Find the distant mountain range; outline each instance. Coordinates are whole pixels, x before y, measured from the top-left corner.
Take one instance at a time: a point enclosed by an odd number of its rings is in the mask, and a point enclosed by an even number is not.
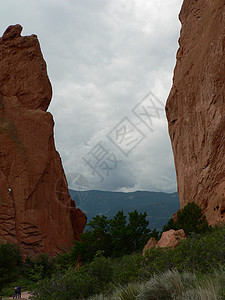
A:
[[[149,222],[149,227],[152,229],[156,228],[157,230],[161,230],[164,224],[166,224],[173,214],[180,208],[179,203],[178,194],[176,193],[151,192],[145,191],[139,191],[126,193],[120,192],[101,191],[97,190],[83,191],[79,191],[69,190],[72,199],[76,202],[76,206],[82,210],[86,214],[88,219],[87,222],[97,215],[104,215],[110,218],[114,217],[119,210],[123,210],[126,215],[135,209],[140,213],[147,212],[147,218],[146,218]]]

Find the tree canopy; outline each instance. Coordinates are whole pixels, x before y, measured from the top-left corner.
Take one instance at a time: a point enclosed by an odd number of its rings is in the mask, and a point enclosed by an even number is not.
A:
[[[76,241],[72,253],[76,259],[82,252],[82,259],[86,261],[92,259],[99,250],[107,257],[111,256],[116,257],[122,256],[133,252],[142,249],[153,233],[154,238],[158,236],[158,232],[154,229],[152,232],[148,227],[149,223],[146,219],[147,215],[146,213],[140,213],[136,210],[128,213],[128,218],[124,213],[122,209],[111,219],[107,219],[105,215],[95,217],[87,224],[89,229],[81,235],[81,241]]]
[[[173,218],[169,220],[167,224],[163,227],[162,231],[167,231],[171,229],[177,230],[182,228],[187,235],[191,233],[202,233],[208,230],[209,226],[207,221],[205,215],[204,216],[201,209],[196,203],[192,202],[189,202],[185,207],[177,212],[177,219],[175,222]]]

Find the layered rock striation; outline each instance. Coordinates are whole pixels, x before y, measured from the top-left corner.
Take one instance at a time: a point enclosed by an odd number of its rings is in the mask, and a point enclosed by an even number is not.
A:
[[[83,231],[86,221],[86,217],[83,212],[76,208],[69,195],[67,183],[59,154],[55,149],[53,131],[54,122],[51,114],[46,111],[52,98],[52,88],[47,75],[46,64],[42,56],[38,40],[36,35],[26,36],[21,36],[22,27],[18,25],[8,27],[0,40],[0,243],[10,242],[19,244],[24,255],[34,256],[45,252],[52,256],[60,252],[71,248],[74,239],[79,239],[79,235]]]
[[[194,1],[184,0],[179,17],[182,24],[181,32],[179,41],[180,47],[177,54],[177,61],[174,73],[173,84],[166,106],[166,111],[171,141],[174,155],[180,203],[182,208],[189,202],[193,201],[201,206],[210,224],[225,224],[225,97],[224,93],[225,65],[225,5],[223,0],[208,1],[204,0]]]

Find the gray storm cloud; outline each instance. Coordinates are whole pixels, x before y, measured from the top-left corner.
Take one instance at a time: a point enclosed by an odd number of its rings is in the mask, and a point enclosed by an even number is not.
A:
[[[38,34],[44,56],[48,65],[48,73],[54,89],[53,99],[49,109],[55,120],[55,134],[56,146],[61,155],[66,173],[82,174],[92,189],[120,191],[143,190],[163,191],[172,192],[176,190],[176,183],[172,151],[168,134],[165,113],[161,112],[160,118],[153,118],[152,131],[131,111],[150,90],[164,105],[172,84],[172,79],[180,27],[178,16],[181,4],[178,0],[168,1],[158,0],[152,1],[137,0],[127,1],[123,0],[61,1],[52,0],[18,1],[1,2],[0,23],[2,33],[8,25],[18,23],[24,27],[23,34]],[[129,120],[146,136],[127,156],[108,137],[109,132],[116,130],[113,134],[117,134],[128,129],[124,123],[120,129],[117,125],[125,118]],[[94,161],[93,150],[99,143],[107,152],[101,162]],[[103,180],[85,161],[85,159],[101,167],[95,171],[102,171]],[[130,140],[130,145],[123,146],[128,151],[135,137],[140,138],[136,132],[136,136],[131,134],[122,138]],[[116,166],[112,162],[113,154],[119,161]],[[105,165],[111,162],[111,167]]]

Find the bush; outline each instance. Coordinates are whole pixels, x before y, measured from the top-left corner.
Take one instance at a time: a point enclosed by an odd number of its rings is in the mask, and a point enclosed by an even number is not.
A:
[[[20,266],[22,263],[22,259],[19,248],[16,245],[7,243],[5,244],[0,245],[0,275],[1,273],[0,280],[0,292],[3,287],[17,278],[19,274],[19,270]]]
[[[112,279],[112,275],[113,269],[111,260],[108,258],[107,260],[105,257],[101,256],[98,257],[98,256],[93,259],[93,260],[88,266],[88,273],[90,277],[94,277],[98,278],[100,285],[103,283],[109,283]]]
[[[154,249],[154,248],[147,251],[145,256],[147,260],[148,264],[145,269],[148,277],[150,272],[156,273],[161,272],[165,272],[166,270],[175,268],[181,272],[187,271],[196,272],[208,273],[213,272],[213,270],[225,264],[225,227],[222,228],[215,228],[209,232],[204,234],[194,234],[189,236],[187,240],[183,241],[174,249],[168,248],[169,249],[158,248]]]
[[[26,257],[25,261],[22,265],[20,269],[20,273],[23,277],[28,279],[29,281],[36,282],[47,277],[51,277],[53,272],[55,271],[56,263],[56,259],[50,259],[47,254],[41,254],[36,258],[35,259],[28,257]],[[62,255],[59,255],[58,259],[59,261]]]
[[[215,228],[203,234],[192,234],[184,241],[174,249],[170,248],[165,249],[159,248],[154,248],[147,251],[144,258],[141,253],[135,253],[117,258],[105,258],[100,250],[91,262],[84,265],[79,270],[70,269],[62,272],[61,269],[49,279],[47,278],[38,282],[35,292],[37,299],[86,299],[94,294],[102,294],[92,299],[134,299],[141,285],[147,294],[155,293],[154,287],[158,289],[157,297],[161,296],[172,297],[171,290],[177,289],[175,296],[180,297],[182,290],[182,298],[179,299],[207,299],[208,295],[218,294],[220,289],[222,294],[222,287],[225,286],[225,277],[223,272],[221,271],[218,276],[214,276],[214,269],[225,268],[225,227],[221,228]],[[192,282],[199,283],[196,287]],[[201,274],[211,274],[211,275],[204,276]],[[216,278],[215,281],[211,282],[212,278]],[[144,287],[142,282],[147,282]],[[116,285],[115,293],[112,292]],[[111,295],[107,295],[110,291]]]
[[[131,254],[133,255],[128,255],[112,260],[113,270],[113,281],[115,285],[127,284],[131,282],[136,282],[142,279],[143,275],[143,270],[145,259],[141,254]]]
[[[212,231],[202,235],[198,234],[194,234],[190,236],[187,240],[182,242],[177,248],[173,250],[174,263],[176,267],[180,271],[187,271],[207,273],[213,272],[214,268],[220,268],[225,262],[225,227],[221,228],[214,228]]]
[[[77,299],[83,297],[89,297],[92,293],[96,293],[100,292],[94,287],[96,283],[94,279],[89,277],[85,271],[81,268],[79,271],[70,269],[63,274],[54,274],[50,280],[46,278],[46,279],[39,281],[36,287],[32,292],[36,299],[44,299],[48,300],[57,299]]]
[[[62,299],[69,300],[82,298],[86,299],[87,297],[92,295],[96,293],[105,292],[109,289],[109,283],[112,278],[112,268],[110,260],[104,257],[100,256],[101,257],[95,257],[93,261],[87,266],[82,266],[79,270],[69,269],[63,275],[62,273],[54,274],[51,279],[46,279],[39,281],[36,287],[33,291],[36,298],[34,299],[44,299],[48,300],[55,299]]]

